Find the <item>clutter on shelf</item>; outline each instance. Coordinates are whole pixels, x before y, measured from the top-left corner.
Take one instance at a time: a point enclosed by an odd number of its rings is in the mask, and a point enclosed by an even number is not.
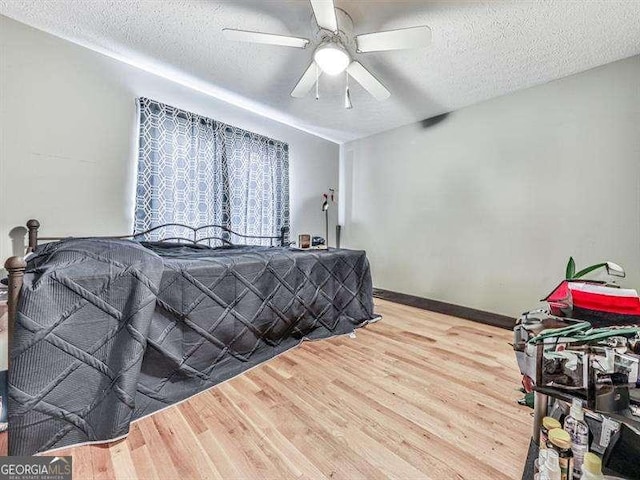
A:
[[[602,468],[630,479],[640,479],[640,395],[640,300],[636,290],[618,286],[617,281],[625,276],[623,268],[611,262],[605,262],[588,267],[576,273],[575,263],[571,257],[566,270],[566,278],[545,299],[547,307],[522,314],[514,328],[514,350],[523,378],[524,391],[535,393],[535,403],[544,402],[544,406],[535,405],[534,441],[540,449],[536,463],[539,480],[607,479],[602,475]],[[605,272],[608,278],[585,279],[599,271]],[[627,458],[634,459],[629,465],[625,464]]]

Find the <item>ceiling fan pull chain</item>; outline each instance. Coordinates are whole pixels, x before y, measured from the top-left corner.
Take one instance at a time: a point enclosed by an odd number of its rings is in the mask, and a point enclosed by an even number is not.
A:
[[[316,70],[316,100],[319,100],[319,68],[316,62],[315,66]]]
[[[345,96],[344,103],[344,107],[345,109],[349,109],[353,108],[353,107],[350,96],[349,85],[349,76],[348,72],[345,71],[346,81]]]

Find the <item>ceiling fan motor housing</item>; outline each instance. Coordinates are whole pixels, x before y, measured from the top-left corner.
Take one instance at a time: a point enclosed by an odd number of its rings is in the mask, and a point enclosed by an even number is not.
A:
[[[312,30],[315,34],[313,43],[319,45],[328,40],[338,40],[347,51],[352,58],[356,50],[354,27],[353,21],[347,12],[339,8],[335,8],[336,18],[337,18],[338,32],[333,32],[319,27],[312,13],[310,19],[312,26]]]

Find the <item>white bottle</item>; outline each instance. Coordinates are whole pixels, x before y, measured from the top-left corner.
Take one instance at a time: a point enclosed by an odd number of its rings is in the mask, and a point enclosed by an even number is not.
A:
[[[546,459],[544,463],[544,468],[540,472],[540,480],[561,480],[561,471],[559,461],[559,456],[557,451],[553,450],[549,450]]]
[[[548,449],[540,449],[538,459],[535,460],[534,465],[534,480],[540,480],[540,472],[543,472],[545,469],[545,465],[547,458]]]
[[[582,472],[582,477],[581,475],[580,480],[604,480],[605,478],[602,472],[601,467],[602,463],[600,458],[593,453],[589,452],[585,454]]]
[[[589,432],[588,424],[584,421],[584,412],[582,406],[582,401],[574,397],[569,416],[565,418],[564,425],[564,430],[570,435],[572,442],[572,448],[574,467],[574,477],[578,479],[581,474],[584,456],[588,452]]]

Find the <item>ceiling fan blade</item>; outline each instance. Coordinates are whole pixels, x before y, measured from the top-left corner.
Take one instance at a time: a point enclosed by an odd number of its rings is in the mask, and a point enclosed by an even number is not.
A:
[[[377,80],[370,72],[357,61],[353,61],[348,67],[347,70],[348,74],[352,77],[366,90],[375,98],[378,100],[383,100],[389,98],[391,94],[384,85]]]
[[[317,24],[322,28],[335,32],[338,30],[337,19],[335,11],[335,6],[333,0],[310,0]]]
[[[320,69],[316,67],[315,62],[312,62],[306,70],[296,85],[291,93],[291,96],[297,98],[302,98],[307,95],[316,83],[317,79],[321,73]]]
[[[428,26],[410,27],[409,28],[359,35],[356,38],[358,53],[406,49],[421,48],[428,46],[431,42],[431,30]]]
[[[232,29],[227,29],[223,29],[223,34],[230,40],[264,44],[301,48],[305,48],[309,42],[308,39],[272,34]]]

